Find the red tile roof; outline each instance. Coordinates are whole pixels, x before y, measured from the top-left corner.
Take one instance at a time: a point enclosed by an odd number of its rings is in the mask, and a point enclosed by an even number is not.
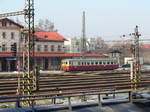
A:
[[[35,55],[39,57],[45,57],[43,56],[50,57],[78,57],[82,56],[82,55],[83,54],[75,53],[36,53]],[[99,57],[108,56],[105,54],[84,54],[83,56],[90,57]]]
[[[54,40],[59,41],[57,40],[62,41],[66,40],[64,37],[57,32],[35,32],[35,34],[34,34],[36,38],[46,40]]]
[[[150,44],[143,44],[142,43],[141,48],[150,48]]]
[[[35,56],[38,57],[78,57],[82,56],[82,55],[83,54],[75,53],[35,53]],[[83,56],[90,57],[105,57],[109,55],[104,54],[100,54],[96,53],[98,54],[94,53],[90,53],[88,54],[84,54]],[[10,53],[2,52],[4,53],[0,53],[0,57],[10,57],[13,55]]]
[[[0,52],[0,57],[11,57],[12,55],[12,53],[2,52]]]

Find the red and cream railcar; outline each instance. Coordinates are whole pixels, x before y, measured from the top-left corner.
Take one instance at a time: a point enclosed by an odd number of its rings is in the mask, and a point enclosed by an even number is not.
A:
[[[119,66],[117,60],[118,59],[110,58],[101,58],[99,59],[66,59],[62,60],[61,69],[65,71],[81,71],[96,70],[110,70],[117,69]]]

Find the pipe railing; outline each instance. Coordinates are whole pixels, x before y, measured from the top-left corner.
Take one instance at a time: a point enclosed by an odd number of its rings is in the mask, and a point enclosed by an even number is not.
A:
[[[43,100],[54,99],[56,100],[57,99],[67,98],[68,100],[68,107],[69,111],[72,111],[72,105],[71,98],[76,97],[91,96],[97,96],[98,101],[97,104],[100,107],[102,107],[102,95],[106,95],[107,93],[107,95],[122,94],[127,93],[128,95],[128,102],[132,102],[132,91],[116,91],[112,92],[108,92],[94,93],[86,93],[82,94],[74,95],[60,96],[63,94],[52,94],[42,95],[38,95],[22,96],[16,96],[4,97],[0,97],[0,99],[4,99],[0,101],[0,103],[9,103],[13,102],[16,103],[16,107],[20,108],[18,107],[20,107],[20,103],[26,101],[31,101],[31,102]],[[24,98],[30,98],[28,99],[22,99]],[[34,105],[33,106],[34,108]]]
[[[34,95],[30,95],[20,96],[19,95],[13,96],[4,96],[0,97],[0,100],[7,99],[24,98],[29,97],[41,97],[56,96],[62,96],[72,94],[76,95],[77,94],[93,93],[103,93],[100,91],[105,91],[105,94],[107,90],[107,94],[109,91],[111,93],[115,91],[117,89],[115,88],[111,88],[105,89],[107,88],[104,89],[98,89],[90,90],[76,91],[62,92],[64,93],[59,92],[62,90],[58,90],[58,93],[43,94],[36,95],[38,94]]]

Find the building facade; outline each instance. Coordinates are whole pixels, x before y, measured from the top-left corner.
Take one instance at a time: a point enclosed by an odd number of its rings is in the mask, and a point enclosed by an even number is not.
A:
[[[18,24],[11,20],[7,18],[3,18],[5,19],[0,19],[0,52],[7,53],[11,52],[11,48],[12,44],[16,43],[17,50],[19,47],[19,42],[21,35],[21,31],[23,28],[23,26]],[[16,61],[15,58],[11,57],[0,57],[0,71],[15,70]]]
[[[70,53],[81,53],[82,47],[82,45],[81,38],[73,37],[75,38],[70,38],[66,40],[69,40],[65,42],[65,46],[67,50],[66,51]],[[86,41],[86,52],[94,52],[98,49],[103,48],[105,46],[104,41],[101,37],[96,37],[98,38],[88,38],[84,41]]]
[[[67,52],[70,53],[81,53],[81,38],[73,37],[75,38],[68,38],[66,42],[65,43],[65,47]]]
[[[5,18],[6,19],[0,19],[0,52],[11,52],[11,45],[15,43],[17,44],[17,48],[18,48],[19,42],[19,40],[21,36],[21,29],[23,29],[23,26],[20,25],[16,23],[9,19]]]
[[[35,43],[35,52],[39,52],[43,53],[41,52],[50,53],[62,53],[66,52],[64,50],[64,42],[66,39],[57,32],[36,32],[35,35],[36,40]]]
[[[56,70],[60,69],[61,61],[62,59],[71,58],[79,58],[83,55],[80,54],[80,39],[72,39],[72,46],[71,51],[73,51],[73,53],[70,52],[68,53],[65,52],[65,48],[64,43],[66,40],[64,37],[57,32],[50,32],[38,31],[37,33],[36,31],[34,35],[35,39],[35,64],[42,70]],[[22,50],[23,46],[22,41],[23,35],[22,37],[23,26],[18,24],[11,20],[7,18],[3,18],[5,19],[0,19],[0,71],[16,71],[17,69],[17,63],[22,60]],[[84,57],[87,58],[93,58],[106,57],[106,55],[100,54],[85,54]],[[13,56],[12,51],[12,44],[16,43],[17,52],[16,56]]]

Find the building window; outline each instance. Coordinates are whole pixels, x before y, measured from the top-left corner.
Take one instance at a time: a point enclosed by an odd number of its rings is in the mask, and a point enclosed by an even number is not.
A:
[[[54,45],[51,45],[51,50],[53,53],[54,49]]]
[[[79,42],[76,42],[76,45],[79,45]]]
[[[9,22],[10,27],[12,24],[12,22]]]
[[[101,63],[103,62],[99,62],[99,65],[103,64]]]
[[[15,36],[14,32],[11,32],[11,39],[14,39],[14,34]]]
[[[62,46],[58,45],[58,52],[61,51],[61,47]]]
[[[4,20],[2,23],[2,26],[6,26],[7,24],[6,20],[5,22]]]
[[[44,45],[44,51],[47,52],[48,50],[48,45]]]
[[[48,35],[43,36],[46,38],[48,38]]]
[[[3,32],[2,35],[2,36],[5,40],[6,36],[6,32]]]
[[[41,45],[37,45],[37,52],[40,52],[41,50]]]
[[[2,46],[2,52],[6,52],[7,50],[6,45],[4,43]]]

